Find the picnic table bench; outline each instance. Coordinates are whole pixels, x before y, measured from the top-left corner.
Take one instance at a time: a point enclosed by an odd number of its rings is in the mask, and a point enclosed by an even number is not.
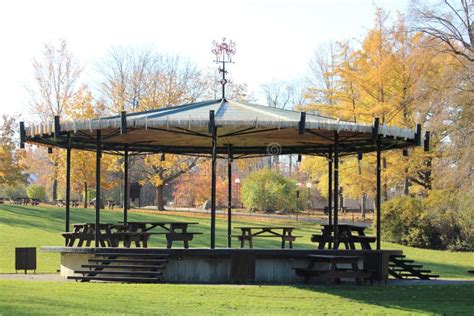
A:
[[[312,277],[313,278],[330,283],[340,283],[341,279],[344,278],[354,279],[357,285],[362,285],[364,280],[370,277],[372,273],[358,269],[358,262],[362,260],[361,256],[330,255],[307,255],[308,262],[308,266],[304,268],[297,267],[293,269],[297,275],[304,278],[305,283],[308,283]],[[318,270],[314,268],[324,266],[328,268],[322,270]],[[345,267],[341,267],[342,264],[346,265]]]
[[[338,242],[334,245],[334,249],[338,249],[340,244],[343,243],[346,249],[356,249],[356,244],[360,244],[362,249],[367,250],[372,249],[370,244],[376,241],[375,237],[365,235],[365,228],[364,226],[345,224],[339,224],[338,227]],[[334,240],[333,231],[333,225],[323,224],[322,227],[321,234],[313,234],[310,241],[318,243],[318,249],[324,249],[327,243],[330,247]]]
[[[137,247],[148,247],[147,242],[152,233],[146,232],[132,232],[126,231],[126,226],[118,224],[101,223],[99,226],[99,245],[102,247],[118,247],[121,241],[125,247],[129,248],[134,241]],[[96,227],[95,223],[82,223],[78,224],[74,224],[74,228],[72,232],[65,232],[61,234],[65,238],[66,246],[70,247],[74,246],[76,239],[78,242],[77,247],[83,247],[84,243],[88,248],[95,239],[95,233]]]
[[[172,248],[173,242],[178,241],[182,241],[184,248],[189,248],[189,242],[193,240],[194,235],[203,234],[200,232],[188,232],[188,225],[196,225],[200,223],[194,222],[140,222],[134,221],[132,222],[128,222],[125,224],[127,227],[127,231],[132,232],[136,232],[154,234],[161,234],[166,236],[167,248]],[[163,231],[150,233],[150,231],[156,228],[161,228]]]
[[[241,230],[241,235],[236,236],[240,242],[241,248],[244,248],[246,240],[247,242],[248,240],[249,248],[253,248],[253,238],[257,237],[272,238],[281,238],[281,248],[284,249],[287,241],[288,242],[289,248],[293,248],[293,243],[297,237],[303,237],[301,236],[296,236],[292,234],[293,230],[297,228],[293,227],[281,226],[269,226],[261,227],[263,226],[254,227],[245,227],[234,227]]]

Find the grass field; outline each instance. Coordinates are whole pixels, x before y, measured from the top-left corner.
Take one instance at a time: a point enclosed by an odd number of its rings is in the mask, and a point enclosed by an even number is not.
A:
[[[364,314],[474,314],[474,285],[385,286],[243,286],[221,285],[180,285],[162,284],[146,285],[61,282],[42,282],[10,280],[0,280],[0,315],[33,314],[198,314],[343,314],[355,313]],[[49,207],[30,207],[7,205],[0,205],[0,273],[14,273],[14,247],[26,246],[63,245],[63,240],[59,233],[64,230],[64,209]],[[474,253],[458,253],[410,248],[383,242],[383,248],[402,249],[407,255],[446,278],[468,279],[472,277],[465,272],[474,267]],[[192,247],[209,247],[209,214],[182,214],[153,212],[130,212],[129,220],[185,220],[196,221],[201,224],[192,230],[204,232],[193,240]],[[316,224],[283,220],[278,224],[288,224],[301,228],[297,235],[304,235],[296,243],[295,248],[313,248],[309,236],[318,229]],[[56,272],[59,267],[59,254],[38,251],[38,272]],[[71,222],[94,222],[94,211],[91,209],[72,209]],[[217,219],[217,246],[226,247],[226,217]],[[236,226],[246,224],[265,224],[276,219],[237,217],[234,222]],[[119,221],[123,215],[117,211],[101,211],[101,222]],[[263,239],[256,241],[256,247],[279,248],[279,240]],[[153,237],[149,246],[165,246],[164,238]]]
[[[31,207],[8,205],[0,205],[0,273],[9,273],[14,272],[14,248],[24,246],[54,246],[63,245],[63,240],[59,233],[64,231],[64,210],[56,207]],[[402,249],[407,256],[421,263],[427,268],[446,278],[457,278],[464,279],[473,277],[465,272],[474,268],[474,253],[470,252],[459,253],[412,248],[390,243],[382,243],[382,248],[389,249]],[[208,214],[177,214],[150,211],[146,212],[130,212],[129,220],[183,220],[183,216],[188,216],[184,219],[201,223],[193,230],[203,232],[203,235],[197,235],[190,245],[194,247],[209,247],[209,227],[210,223]],[[318,229],[318,225],[306,222],[284,220],[279,224],[286,224],[301,228],[297,234],[304,236],[296,241],[295,248],[314,248],[314,244],[310,243],[310,235]],[[38,250],[38,272],[56,272],[59,267],[59,255],[54,253],[44,253]],[[91,209],[73,209],[71,213],[71,223],[82,222],[95,222],[95,212]],[[225,217],[219,217],[216,224],[217,230],[216,234],[217,238],[216,243],[218,247],[226,247],[227,222]],[[234,218],[235,226],[241,225],[265,223],[276,219],[261,218],[238,217]],[[121,220],[123,214],[118,211],[105,211],[101,212],[101,222],[115,222]],[[255,240],[255,247],[262,247],[277,248],[281,246],[278,239],[262,238]],[[165,246],[165,241],[163,236],[153,236],[149,246]]]
[[[442,285],[417,287],[401,286],[345,287],[334,286],[330,287],[252,286],[171,285],[163,284],[153,285],[113,284],[61,282],[0,281],[0,314],[85,315],[95,314],[106,315],[129,314],[167,314],[180,315],[198,314],[202,315],[217,314],[273,315],[356,314],[378,314],[382,315],[405,314],[456,314],[470,315],[473,311],[473,296],[474,286],[459,285],[447,286]]]

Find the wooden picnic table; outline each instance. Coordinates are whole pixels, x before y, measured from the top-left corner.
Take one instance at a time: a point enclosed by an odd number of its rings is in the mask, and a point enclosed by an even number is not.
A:
[[[293,268],[298,276],[304,277],[305,283],[309,282],[312,277],[318,278],[320,280],[333,283],[340,283],[340,279],[345,278],[351,278],[355,279],[357,285],[363,284],[363,280],[370,277],[371,273],[358,269],[358,263],[362,260],[361,256],[330,255],[307,255],[308,265],[306,268]],[[324,266],[326,269],[322,270],[314,268]],[[347,265],[341,268],[341,264]]]
[[[338,224],[338,242],[334,245],[334,249],[338,249],[340,244],[343,243],[346,249],[350,249],[354,250],[356,243],[360,243],[362,249],[368,250],[372,249],[371,248],[370,242],[375,242],[376,238],[375,237],[367,236],[365,234],[365,229],[366,227],[358,225],[344,224]],[[313,234],[311,240],[313,242],[318,242],[318,249],[324,249],[326,244],[331,245],[334,240],[333,231],[333,225],[329,224],[322,224],[321,235]]]
[[[189,248],[189,241],[191,241],[196,234],[203,234],[199,232],[189,232],[188,229],[189,225],[198,225],[198,222],[187,222],[165,221],[156,222],[138,221],[130,221],[126,223],[119,222],[127,226],[127,231],[134,232],[139,232],[153,234],[165,234],[167,241],[167,248],[172,248],[173,241],[182,241],[185,248]],[[156,228],[160,228],[163,230],[160,232],[149,232]]]
[[[242,234],[236,237],[240,240],[241,248],[244,248],[245,241],[248,241],[250,248],[253,248],[253,238],[260,237],[281,238],[281,248],[284,249],[287,241],[289,245],[289,248],[293,248],[293,243],[297,237],[302,237],[292,235],[293,230],[295,230],[295,227],[281,226],[254,226],[256,227],[248,226],[243,227],[235,227],[235,229],[240,229]]]
[[[138,248],[142,246],[145,248],[147,247],[147,242],[150,236],[150,233],[132,232],[128,232],[126,229],[126,225],[113,223],[101,223],[99,226],[99,245],[102,247],[118,247],[120,242],[123,242],[125,247],[130,247],[133,241]],[[77,239],[78,241],[77,247],[82,247],[86,242],[86,246],[90,246],[95,239],[96,226],[95,223],[80,223],[72,225],[74,228],[72,232],[61,233],[66,240],[66,246],[72,247]]]

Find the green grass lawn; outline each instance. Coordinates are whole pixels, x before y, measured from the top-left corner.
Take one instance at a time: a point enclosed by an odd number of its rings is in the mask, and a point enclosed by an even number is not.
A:
[[[216,314],[244,314],[248,315],[261,314],[269,315],[282,314],[286,315],[331,314],[378,314],[382,315],[393,314],[460,314],[471,315],[474,310],[473,296],[474,286],[470,285],[404,286],[374,286],[370,287],[336,286],[299,287],[295,286],[242,286],[220,285],[118,284],[62,282],[0,281],[0,314],[10,315],[23,314],[61,315],[68,314],[72,315],[95,314],[105,315],[128,314],[169,314],[178,315],[199,314],[203,315]]]
[[[0,315],[25,314],[215,314],[308,314],[335,313],[386,314],[423,314],[442,313],[472,315],[474,310],[474,285],[392,286],[368,286],[364,287],[346,286],[242,286],[224,285],[118,284],[0,280]],[[14,273],[14,248],[24,246],[55,246],[64,244],[59,232],[64,231],[64,209],[50,207],[30,207],[7,205],[0,205],[0,273]],[[474,267],[474,253],[459,253],[418,249],[383,242],[383,248],[401,249],[411,258],[444,277],[466,279],[472,277],[465,272]],[[209,247],[209,220],[207,215],[180,216],[163,214],[158,212],[149,213],[131,212],[129,216],[130,220],[177,220],[196,221],[201,224],[192,230],[204,232],[193,240],[192,247]],[[309,236],[318,229],[318,225],[304,222],[286,221],[277,223],[300,227],[299,235],[303,235],[296,243],[295,248],[314,248]],[[59,254],[38,251],[38,272],[56,272],[59,267]],[[72,209],[71,222],[94,222],[94,211],[91,209]],[[226,218],[217,219],[217,247],[226,247]],[[122,214],[116,211],[101,211],[101,222],[115,222],[121,220]],[[279,248],[280,242],[275,239],[263,238],[256,241],[256,247]],[[268,224],[269,219],[255,219],[243,221],[236,217],[235,226],[253,224]],[[164,238],[154,236],[149,246],[165,246]]]
[[[64,210],[56,207],[29,207],[4,204],[0,206],[0,273],[14,273],[14,247],[33,246],[40,248],[42,246],[56,246],[63,245],[64,241],[60,234],[64,229]],[[386,249],[402,249],[407,256],[421,263],[435,273],[447,278],[473,278],[466,271],[474,268],[474,252],[460,252],[440,251],[412,248],[390,243],[382,243],[382,247]],[[209,247],[209,217],[204,214],[185,217],[160,214],[159,212],[146,213],[136,212],[129,212],[129,220],[147,220],[151,221],[164,220],[178,220],[195,221],[201,223],[193,231],[203,232],[202,236],[197,234],[190,246],[194,247]],[[295,248],[314,248],[314,244],[310,243],[310,235],[318,229],[318,225],[300,221],[287,221],[278,223],[301,228],[297,234],[304,236],[296,241]],[[38,250],[38,272],[56,272],[59,267],[59,254],[53,253],[45,253]],[[95,211],[91,209],[71,209],[71,223],[90,222],[95,222]],[[217,219],[216,243],[218,247],[226,247],[227,222],[225,218]],[[118,211],[110,211],[102,210],[101,215],[101,222],[116,222],[122,220],[122,213]],[[277,239],[267,238],[255,239],[255,247],[279,248],[281,242]],[[150,242],[150,246],[165,246],[164,236],[153,236]],[[259,223],[239,220],[236,216],[234,222],[235,226],[253,224],[268,224],[269,219],[261,219],[267,222]],[[237,246],[236,239],[233,244]]]

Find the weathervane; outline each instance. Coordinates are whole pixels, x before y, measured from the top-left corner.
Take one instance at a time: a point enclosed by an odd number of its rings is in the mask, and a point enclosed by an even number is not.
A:
[[[225,86],[227,82],[226,76],[227,72],[225,68],[226,63],[232,63],[232,57],[236,52],[235,44],[232,40],[227,43],[225,37],[220,44],[213,40],[213,47],[211,51],[217,58],[213,61],[216,63],[222,63],[222,67],[219,67],[219,72],[222,73],[222,79],[220,82],[222,86],[222,99],[226,98],[225,97]]]

